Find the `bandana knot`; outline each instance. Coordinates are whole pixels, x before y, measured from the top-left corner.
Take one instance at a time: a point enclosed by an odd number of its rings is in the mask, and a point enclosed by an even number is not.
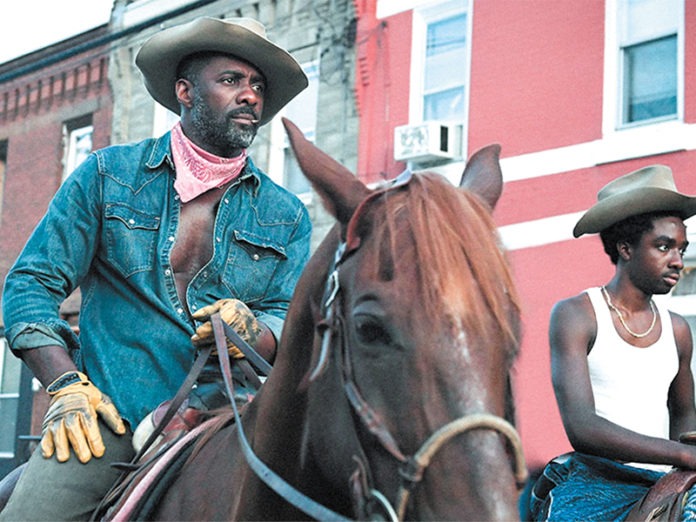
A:
[[[220,187],[239,176],[246,162],[247,150],[243,149],[239,156],[231,158],[221,157],[210,153],[195,145],[184,133],[179,122],[173,128],[171,132],[171,144],[172,154],[176,171],[174,186],[181,199],[185,203],[206,192],[211,189]]]

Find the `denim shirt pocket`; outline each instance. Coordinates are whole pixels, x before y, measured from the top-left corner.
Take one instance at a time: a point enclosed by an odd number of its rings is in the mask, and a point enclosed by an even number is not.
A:
[[[105,210],[106,257],[108,261],[126,277],[130,276],[138,272],[152,270],[154,266],[158,232],[161,220],[160,216],[150,214],[121,203],[106,203]]]
[[[276,270],[278,264],[287,258],[285,245],[269,237],[263,237],[244,231],[234,230],[233,235],[234,240],[231,246],[224,273],[224,283],[230,290],[235,297],[247,303],[261,300],[265,297],[268,286]]]

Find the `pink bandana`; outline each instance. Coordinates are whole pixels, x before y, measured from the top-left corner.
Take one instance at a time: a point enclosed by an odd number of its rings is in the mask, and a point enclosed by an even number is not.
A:
[[[171,146],[174,163],[176,170],[176,177],[174,186],[181,199],[185,203],[213,188],[221,187],[239,175],[246,162],[247,152],[244,148],[239,156],[232,158],[219,157],[204,150],[197,146],[184,135],[180,122],[173,127],[171,134]]]

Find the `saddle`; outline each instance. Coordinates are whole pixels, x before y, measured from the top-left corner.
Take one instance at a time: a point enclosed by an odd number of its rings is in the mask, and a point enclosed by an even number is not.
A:
[[[222,426],[214,411],[205,412],[196,408],[189,408],[189,394],[194,383],[200,375],[213,347],[212,345],[202,349],[189,374],[172,400],[164,403],[149,416],[150,425],[138,438],[137,444],[139,448],[132,462],[112,465],[123,470],[122,475],[91,516],[91,520],[129,521],[136,520],[148,520],[171,483],[175,481],[201,436],[211,428],[218,429]],[[210,320],[223,332],[216,332],[215,340],[219,353],[227,353],[225,335],[250,359],[254,360],[265,376],[269,374],[271,367],[234,330],[222,322],[217,313]],[[263,383],[246,358],[234,361],[257,391]],[[239,397],[229,381],[227,400],[235,404],[240,401],[240,411],[252,399],[251,395],[243,394]],[[229,370],[229,358],[218,357],[221,371]]]
[[[160,499],[169,486],[177,477],[200,437],[217,419],[213,417],[203,421],[191,430],[189,423],[185,428],[180,426],[172,426],[164,430],[162,439],[136,462],[124,466],[124,472],[114,488],[109,493],[92,516],[92,520],[131,521],[136,520],[148,520]]]
[[[690,470],[675,470],[666,474],[653,485],[644,496],[631,510],[625,520],[632,522],[673,522],[680,521],[683,509],[690,489],[696,482],[696,471]]]

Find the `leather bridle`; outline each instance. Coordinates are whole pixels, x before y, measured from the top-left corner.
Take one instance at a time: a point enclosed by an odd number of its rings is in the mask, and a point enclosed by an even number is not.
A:
[[[337,339],[341,350],[340,362],[345,396],[362,425],[375,437],[386,451],[399,462],[400,485],[395,506],[390,503],[385,495],[372,487],[369,464],[361,447],[354,458],[357,468],[350,480],[355,505],[362,518],[398,520],[404,519],[411,492],[421,482],[424,472],[437,452],[454,437],[467,431],[485,429],[500,433],[508,443],[512,454],[513,469],[518,489],[523,487],[527,479],[527,472],[520,438],[515,428],[503,418],[486,412],[473,413],[457,419],[443,426],[430,436],[412,456],[408,457],[401,451],[395,439],[377,412],[373,410],[363,396],[354,380],[349,347],[344,334],[344,319],[340,310],[340,298],[339,270],[342,263],[357,249],[357,245],[351,248],[342,243],[336,251],[334,263],[327,281],[323,302],[323,320],[318,327],[322,332],[321,349],[316,366],[310,376],[310,381],[318,378],[328,364],[331,347]],[[310,516],[319,519],[347,520],[346,518],[332,511],[306,496],[291,486],[274,472],[255,455],[244,434],[241,418],[233,399],[231,400],[239,437],[247,462],[261,480],[287,501]],[[211,319],[219,354],[227,353],[225,335],[244,352],[251,348],[215,314]],[[221,368],[229,396],[234,397],[228,357],[220,357]]]

